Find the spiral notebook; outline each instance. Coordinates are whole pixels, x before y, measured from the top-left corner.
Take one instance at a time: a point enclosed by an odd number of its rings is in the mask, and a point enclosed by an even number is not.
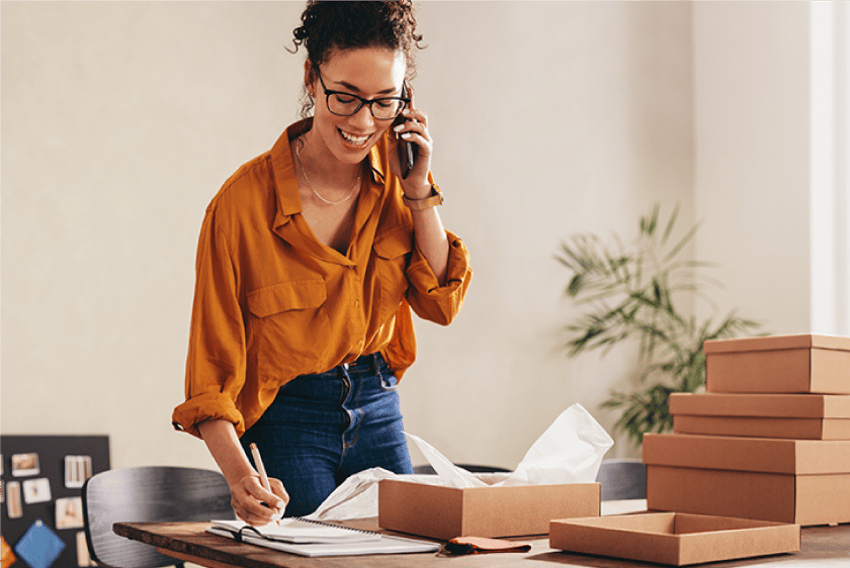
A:
[[[251,544],[304,556],[333,556],[435,552],[440,549],[440,544],[436,543],[393,536],[298,518],[287,518],[277,523],[273,523],[260,527],[253,527],[241,521],[225,520],[213,520],[207,532]]]

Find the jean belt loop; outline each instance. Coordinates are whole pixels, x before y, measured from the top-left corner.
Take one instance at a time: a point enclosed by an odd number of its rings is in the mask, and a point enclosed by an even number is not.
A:
[[[379,353],[375,353],[373,359],[375,374],[379,379],[380,383],[384,389],[393,389],[394,391],[395,386],[390,383],[390,375],[385,376],[381,368],[381,357]]]

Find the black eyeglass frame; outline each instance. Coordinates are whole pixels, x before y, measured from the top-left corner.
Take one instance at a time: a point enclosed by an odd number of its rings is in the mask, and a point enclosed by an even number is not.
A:
[[[405,109],[412,99],[408,97],[381,97],[373,99],[366,99],[357,95],[348,92],[331,90],[327,89],[324,83],[318,66],[314,65],[314,69],[318,77],[326,97],[326,106],[331,113],[337,116],[354,116],[361,110],[364,105],[368,105],[371,115],[377,120],[393,120],[399,116]],[[360,102],[354,111],[348,114],[341,114],[332,110],[330,103],[330,95],[342,95],[356,99]],[[384,102],[386,101],[401,101],[403,104],[397,113],[391,117],[379,117],[375,115],[372,105],[377,102]]]

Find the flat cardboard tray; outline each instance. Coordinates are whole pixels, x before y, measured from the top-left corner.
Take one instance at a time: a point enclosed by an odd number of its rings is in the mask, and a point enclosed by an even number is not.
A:
[[[442,540],[463,536],[474,536],[494,538],[548,534],[550,519],[558,518],[600,516],[600,483],[551,485],[507,486],[458,488],[396,479],[382,479],[379,485],[379,526],[386,529]]]
[[[703,351],[706,357],[706,390],[713,393],[803,393],[850,394],[850,338],[844,337],[810,334],[714,340],[705,341]]]
[[[725,517],[666,512],[605,517],[553,520],[550,525],[550,547],[567,551],[679,566],[796,552],[800,551],[800,525]]]

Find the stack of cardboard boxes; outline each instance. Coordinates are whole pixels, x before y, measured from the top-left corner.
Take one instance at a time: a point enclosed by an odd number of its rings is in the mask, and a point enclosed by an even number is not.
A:
[[[643,443],[643,460],[647,467],[647,504],[649,509],[737,517],[811,525],[850,523],[850,338],[810,334],[710,341],[705,343],[707,393],[671,395],[670,411],[674,419],[674,434],[646,434]]]

